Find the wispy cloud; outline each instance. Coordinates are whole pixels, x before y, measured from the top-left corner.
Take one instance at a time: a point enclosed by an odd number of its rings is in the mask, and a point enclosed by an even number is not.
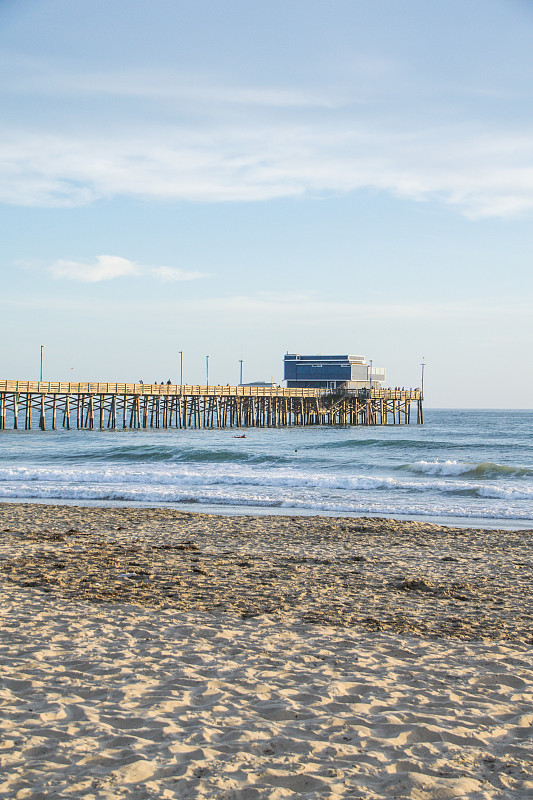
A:
[[[299,324],[307,322],[316,326],[316,319],[326,319],[341,322],[357,320],[389,322],[413,321],[428,322],[438,320],[452,324],[459,321],[492,320],[496,318],[526,318],[533,313],[532,302],[520,298],[488,299],[477,301],[470,299],[447,302],[435,302],[429,305],[426,301],[414,302],[365,303],[348,300],[341,301],[311,293],[264,293],[254,295],[234,295],[226,297],[208,297],[187,302],[188,310],[200,310],[214,314],[221,312],[236,320],[242,315],[257,319],[261,318],[270,319],[275,318],[297,320]]]
[[[449,113],[441,113],[417,99],[411,107],[407,88],[392,100],[386,88],[373,97],[367,84],[363,90],[338,84],[335,89],[218,84],[199,77],[145,73],[61,75],[52,72],[39,81],[30,70],[26,78],[28,92],[56,94],[48,109],[44,129],[6,119],[0,126],[0,202],[33,206],[77,206],[112,197],[142,197],[153,201],[254,202],[276,198],[348,193],[368,188],[391,193],[415,201],[435,201],[453,206],[469,217],[514,216],[533,211],[533,125],[501,119],[486,125],[460,99]],[[88,116],[83,100],[90,92],[92,116]],[[66,112],[60,95],[71,92]],[[109,94],[117,95],[116,108],[109,105]]]
[[[471,327],[473,322],[492,326],[494,319],[505,320],[506,324],[523,322],[527,326],[533,313],[532,301],[515,296],[503,299],[462,300],[429,304],[427,302],[367,303],[337,300],[304,293],[262,293],[253,295],[208,296],[151,300],[133,300],[102,297],[99,302],[103,312],[130,314],[136,312],[145,312],[158,316],[173,312],[184,318],[198,319],[202,315],[209,314],[211,319],[222,319],[227,326],[239,326],[243,319],[271,321],[275,318],[282,326],[289,321],[290,326],[307,326],[316,328],[316,319],[331,319],[331,326],[353,325],[354,320],[379,323],[385,323],[385,330],[390,323],[437,323],[445,325],[464,324]],[[90,312],[94,311],[94,299],[81,297],[33,296],[24,295],[19,298],[0,297],[0,307],[13,307]]]
[[[186,281],[198,279],[207,276],[202,273],[182,270],[177,268],[163,266],[159,267],[141,265],[122,257],[109,255],[101,255],[96,257],[96,261],[72,260],[57,260],[50,268],[52,275],[58,279],[65,279],[91,283],[95,283],[122,277],[152,277],[165,282],[174,281]]]
[[[57,98],[69,96],[79,99],[80,95],[99,97],[113,96],[117,98],[142,100],[216,105],[220,104],[290,108],[335,108],[348,99],[346,92],[331,88],[327,91],[302,87],[289,88],[270,86],[238,86],[222,83],[214,75],[176,75],[167,71],[146,69],[135,71],[131,70],[122,73],[88,72],[79,73],[50,71],[45,65],[25,61],[21,72],[12,78],[12,63],[10,80],[3,84],[0,76],[0,86],[5,93],[34,95],[38,94]]]
[[[55,134],[39,137],[21,133],[0,143],[0,201],[21,205],[54,206],[76,206],[115,196],[138,196],[156,201],[181,200],[197,202],[258,201],[275,198],[347,193],[365,188],[386,191],[416,201],[436,200],[457,207],[470,217],[511,216],[533,210],[533,169],[526,164],[533,161],[533,141],[505,134],[491,136],[490,147],[476,131],[453,136],[445,131],[413,134],[387,134],[361,126],[346,131],[314,128],[287,124],[246,130],[219,129],[207,132],[175,127],[124,140],[118,136],[104,138]]]

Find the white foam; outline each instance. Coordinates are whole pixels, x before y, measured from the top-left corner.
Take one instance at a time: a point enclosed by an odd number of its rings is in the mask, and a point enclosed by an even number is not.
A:
[[[89,501],[171,504],[189,503],[219,506],[240,506],[250,508],[282,508],[298,510],[313,510],[332,513],[394,515],[434,517],[453,516],[459,518],[512,519],[531,520],[531,513],[524,513],[524,509],[492,499],[490,506],[472,505],[434,501],[429,505],[425,497],[407,502],[404,496],[388,496],[382,502],[371,497],[358,499],[346,496],[317,498],[315,492],[309,491],[300,496],[270,492],[265,488],[261,491],[254,491],[245,487],[228,493],[223,487],[215,488],[204,486],[198,489],[186,491],[177,487],[165,486],[131,486],[126,485],[102,486],[83,484],[40,484],[33,482],[22,483],[0,485],[0,495],[3,499]]]
[[[415,462],[412,466],[412,470],[419,472],[432,475],[439,475],[452,476],[461,475],[472,471],[472,465],[470,465],[451,460],[430,462],[422,460]]]
[[[144,468],[123,466],[95,468],[79,467],[12,467],[0,468],[0,482],[29,482],[78,485],[83,484],[93,484],[106,486],[119,484],[130,487],[137,485],[155,487],[173,486],[175,490],[200,486],[255,487],[260,488],[342,490],[361,492],[378,490],[397,491],[477,494],[482,497],[533,499],[533,489],[526,485],[488,483],[484,482],[441,480],[400,480],[390,477],[317,473],[285,468],[257,468],[233,465],[229,467],[211,465],[194,467],[180,466],[165,467],[151,464]]]

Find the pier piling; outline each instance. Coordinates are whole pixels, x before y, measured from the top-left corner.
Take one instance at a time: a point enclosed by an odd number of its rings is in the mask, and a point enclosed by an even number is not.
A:
[[[76,415],[76,429],[101,429],[179,428],[276,427],[316,425],[365,426],[411,424],[411,408],[416,405],[416,424],[423,424],[423,395],[419,389],[368,389],[328,392],[316,389],[268,387],[178,385],[102,383],[64,383],[2,380],[0,384],[0,430],[19,429],[20,417],[24,413],[24,430],[32,430],[32,411],[38,412],[39,428],[44,431],[49,426],[56,431],[58,418],[63,429],[71,430],[71,413]]]

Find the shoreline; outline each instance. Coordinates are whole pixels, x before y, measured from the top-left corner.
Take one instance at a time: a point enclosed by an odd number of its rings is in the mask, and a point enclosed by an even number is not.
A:
[[[533,789],[533,632],[533,531],[497,531],[375,518],[197,514],[164,508],[112,508],[0,502],[0,585],[1,589],[0,668],[5,677],[1,688],[0,755],[3,764],[0,792],[24,800],[61,796],[97,800],[183,800],[388,800],[393,797],[415,800],[527,800]]]
[[[391,513],[367,512],[322,511],[315,508],[294,508],[286,506],[210,505],[195,500],[172,503],[155,503],[150,501],[116,500],[96,500],[77,498],[50,498],[8,498],[0,496],[0,505],[4,504],[66,507],[136,509],[159,509],[217,516],[245,516],[262,517],[266,516],[311,517],[326,519],[344,518],[349,519],[389,519],[393,522],[415,522],[429,525],[434,524],[444,527],[495,530],[533,530],[533,520],[526,518],[517,518],[471,517],[437,514],[433,515]]]

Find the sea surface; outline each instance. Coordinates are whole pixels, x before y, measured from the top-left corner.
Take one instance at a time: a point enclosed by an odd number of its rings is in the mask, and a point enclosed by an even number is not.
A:
[[[0,431],[0,500],[76,504],[166,506],[217,513],[360,515],[418,519],[456,525],[515,528],[533,528],[533,411],[442,410],[426,409],[424,426],[322,427],[269,429],[90,431]]]

